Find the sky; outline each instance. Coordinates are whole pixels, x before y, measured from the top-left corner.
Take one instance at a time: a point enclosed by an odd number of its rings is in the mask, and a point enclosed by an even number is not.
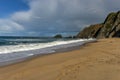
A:
[[[0,0],[0,36],[52,36],[57,34],[61,34],[65,36],[74,35],[76,35],[79,31],[88,26],[92,24],[100,23],[104,21],[107,15],[111,12],[116,12],[120,10],[120,4],[119,6],[120,0]]]

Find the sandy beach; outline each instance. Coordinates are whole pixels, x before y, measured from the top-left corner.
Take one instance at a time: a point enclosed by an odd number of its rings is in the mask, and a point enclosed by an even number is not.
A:
[[[55,54],[45,55],[47,56],[38,57],[22,62],[7,66],[3,67],[0,67],[0,80],[120,80],[120,39],[118,38],[115,38],[111,39],[101,39],[96,42],[92,43],[85,44],[85,45],[76,50],[65,52]]]

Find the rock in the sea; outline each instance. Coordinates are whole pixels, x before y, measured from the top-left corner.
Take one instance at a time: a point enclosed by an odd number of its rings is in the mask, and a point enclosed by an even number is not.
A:
[[[53,37],[55,38],[62,38],[62,35],[60,34],[58,34]]]
[[[120,37],[120,11],[116,12],[117,13],[114,12],[109,14],[103,23],[92,25],[91,25],[88,27],[82,30],[77,36],[79,38],[107,38],[116,37]]]

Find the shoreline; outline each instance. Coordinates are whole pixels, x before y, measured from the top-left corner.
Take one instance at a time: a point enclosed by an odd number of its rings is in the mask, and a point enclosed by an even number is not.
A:
[[[1,67],[5,67],[8,66],[13,65],[24,62],[25,61],[27,61],[37,58],[49,55],[57,54],[61,53],[68,52],[72,51],[77,50],[87,44],[97,42],[97,40],[92,40],[90,41],[84,42],[84,43],[73,46],[70,46],[66,48],[55,49],[54,52],[50,53],[40,54],[39,53],[29,56],[24,57],[17,59],[13,60],[15,59],[11,60],[2,62],[0,62],[0,69]],[[67,44],[65,45],[70,45],[75,44],[77,43],[73,43],[69,44]],[[25,52],[23,53],[27,52],[28,54],[28,51],[23,51],[19,53]],[[55,47],[57,46],[52,46]],[[60,44],[60,46],[61,46],[61,45]],[[39,50],[39,49],[38,48],[38,50]],[[29,50],[29,52],[30,52],[30,51]]]
[[[61,52],[57,54],[53,54],[47,55],[40,57],[38,56],[32,59],[17,63],[13,65],[9,65],[4,67],[0,67],[0,80],[120,80],[120,75],[119,77],[120,71],[120,52],[119,48],[120,50],[119,44],[120,46],[120,39],[118,38],[114,38],[110,39],[101,39],[96,42],[92,43],[88,43],[82,46],[75,50],[65,52]]]

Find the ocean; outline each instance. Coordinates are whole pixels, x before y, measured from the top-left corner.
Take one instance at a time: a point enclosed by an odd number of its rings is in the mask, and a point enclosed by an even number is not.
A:
[[[5,65],[21,61],[27,58],[37,55],[41,55],[53,53],[57,52],[59,49],[59,51],[63,49],[68,49],[75,46],[79,46],[87,42],[90,42],[96,40],[94,39],[73,39],[65,38],[59,39],[47,37],[21,37],[4,36],[0,37],[0,66],[3,65]]]

